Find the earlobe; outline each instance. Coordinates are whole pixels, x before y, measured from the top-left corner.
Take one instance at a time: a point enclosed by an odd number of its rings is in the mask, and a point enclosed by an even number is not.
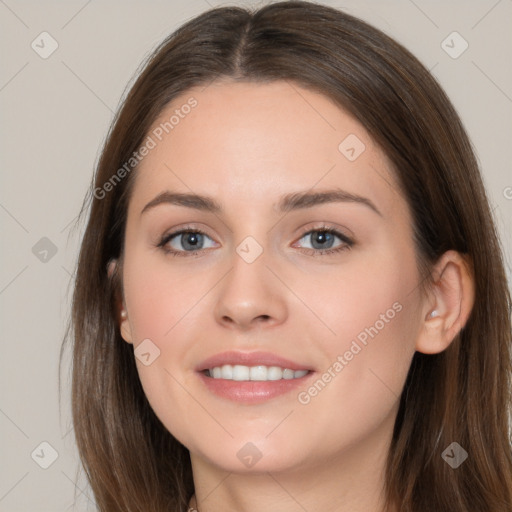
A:
[[[107,267],[107,274],[109,279],[111,279],[115,270],[117,266],[117,259],[112,259],[108,262]]]
[[[123,308],[120,313],[120,330],[122,338],[128,343],[132,344],[132,340],[131,329],[126,309]]]
[[[116,320],[120,330],[121,337],[128,343],[132,343],[131,329],[125,305],[123,303],[121,296],[120,290],[116,290],[116,296],[120,298],[116,302]],[[107,274],[109,279],[113,278],[115,270],[117,269],[118,262],[115,258],[109,261],[107,268]],[[115,280],[118,282],[115,284],[119,285],[119,280]]]
[[[442,352],[449,346],[466,323],[473,307],[474,301],[474,280],[470,266],[464,257],[455,251],[446,251],[440,259],[434,269],[433,273],[435,277],[423,315],[422,323],[416,343],[416,350],[426,354],[433,354]]]

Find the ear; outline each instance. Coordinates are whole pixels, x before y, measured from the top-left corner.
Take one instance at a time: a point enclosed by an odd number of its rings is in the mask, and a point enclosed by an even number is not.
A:
[[[120,280],[117,273],[122,271],[117,259],[113,259],[109,261],[107,268],[107,274],[109,279],[114,279],[114,283],[117,288],[115,292],[117,298],[116,303],[116,320],[119,327],[122,338],[128,343],[132,343],[132,334],[126,307],[122,298],[122,294],[120,288]]]
[[[445,350],[465,325],[469,317],[474,304],[475,296],[473,275],[469,263],[460,253],[450,250],[443,254],[435,266],[433,272],[434,282],[425,302],[422,314],[422,323],[416,343],[416,350],[426,354],[432,354],[439,353]]]

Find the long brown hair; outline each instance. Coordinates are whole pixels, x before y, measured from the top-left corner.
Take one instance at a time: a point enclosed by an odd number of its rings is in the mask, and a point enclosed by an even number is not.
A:
[[[91,188],[82,208],[81,215],[90,207],[88,222],[79,253],[70,327],[73,341],[72,408],[77,447],[99,509],[103,512],[154,511],[184,511],[194,488],[188,450],[169,433],[150,408],[138,378],[132,346],[121,340],[115,306],[122,283],[120,274],[107,277],[108,261],[122,257],[127,212],[136,166],[105,193],[98,192],[141,146],[154,120],[169,102],[192,87],[205,85],[218,78],[265,82],[285,80],[324,94],[353,115],[366,129],[392,162],[401,190],[413,213],[414,242],[421,271],[428,284],[431,267],[450,248],[466,255],[472,266],[476,299],[469,321],[446,350],[434,355],[415,353],[401,397],[386,468],[386,492],[389,505],[395,503],[399,511],[508,512],[512,511],[511,394],[511,304],[499,242],[471,143],[452,104],[431,74],[407,49],[367,23],[333,8],[302,1],[273,3],[254,11],[233,7],[215,8],[192,19],[161,43],[147,61],[116,115],[102,151]],[[443,450],[455,441],[469,453],[466,461],[455,470],[442,459]]]

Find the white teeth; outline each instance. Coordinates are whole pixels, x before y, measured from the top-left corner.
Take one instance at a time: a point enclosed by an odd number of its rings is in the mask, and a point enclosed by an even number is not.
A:
[[[284,379],[289,380],[289,379],[300,378],[308,374],[308,370],[296,370],[286,369],[276,366],[269,367],[262,365],[251,367],[240,365],[231,365],[227,364],[220,367],[215,367],[208,370],[208,375],[216,379],[223,379],[239,381],[272,381]]]
[[[226,365],[222,366],[222,378],[225,379],[232,379],[233,377],[233,367],[230,365]]]
[[[280,367],[274,366],[268,368],[267,373],[267,379],[270,380],[278,380],[282,379],[283,375],[283,371]]]
[[[283,372],[283,378],[286,379],[293,379],[294,377],[294,371],[289,369],[285,369]]]
[[[250,367],[250,380],[255,381],[263,381],[267,380],[267,368],[264,366],[257,366],[253,367]]]
[[[234,365],[233,367],[233,371],[232,380],[239,381],[249,380],[250,375],[250,371],[249,367],[240,365]],[[214,375],[215,373],[215,367],[214,369]],[[214,377],[215,379],[215,374]]]

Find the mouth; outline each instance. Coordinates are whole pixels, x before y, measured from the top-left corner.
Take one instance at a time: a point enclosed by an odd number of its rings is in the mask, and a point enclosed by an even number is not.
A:
[[[231,351],[216,355],[204,361],[196,368],[197,374],[207,390],[217,396],[235,402],[247,404],[254,404],[261,403],[281,395],[290,395],[291,391],[301,386],[306,386],[306,381],[316,373],[313,368],[292,361],[270,353],[258,352],[247,353]]]

